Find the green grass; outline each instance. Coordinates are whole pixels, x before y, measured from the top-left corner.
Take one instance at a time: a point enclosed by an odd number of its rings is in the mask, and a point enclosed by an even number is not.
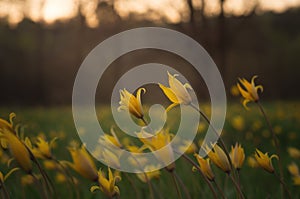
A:
[[[54,107],[50,108],[34,107],[29,108],[7,107],[0,108],[0,117],[7,119],[10,112],[15,112],[17,115],[15,122],[22,124],[24,135],[32,138],[43,132],[47,138],[59,137],[56,148],[52,151],[58,160],[71,160],[67,147],[70,141],[75,140],[80,141],[73,122],[71,107]],[[233,104],[228,105],[227,116],[223,136],[228,148],[236,142],[241,143],[245,150],[246,157],[253,155],[256,148],[273,155],[276,151],[272,145],[271,136],[268,130],[263,117],[256,106],[252,104],[249,111],[245,110],[240,103],[236,102]],[[300,198],[300,188],[293,186],[291,177],[287,170],[286,166],[293,161],[299,165],[300,161],[290,158],[287,152],[287,147],[293,146],[299,148],[300,134],[300,112],[299,110],[300,102],[267,102],[263,104],[280,141],[282,153],[282,159],[284,166],[285,180],[294,198]],[[280,193],[279,184],[275,177],[259,168],[250,168],[245,160],[244,166],[240,172],[242,188],[247,198],[280,198]],[[176,172],[180,176],[190,192],[192,198],[212,198],[210,191],[199,173],[192,172],[192,166],[181,158],[176,161]],[[40,198],[39,192],[36,186],[32,185],[26,186],[21,186],[21,178],[25,175],[22,171],[18,171],[9,177],[5,183],[8,190],[12,198]],[[136,198],[136,194],[133,187],[130,182],[131,180],[139,192],[140,198],[150,198],[147,184],[142,182],[133,174],[128,174],[129,178],[122,174],[122,180],[118,184],[121,194],[122,199]],[[167,171],[161,170],[161,179],[151,180],[156,193],[160,193],[161,198],[178,198],[171,177]],[[70,171],[77,179],[79,184],[77,188],[80,194],[80,198],[106,198],[101,192],[90,193],[89,188],[94,184],[83,178],[70,169]],[[213,165],[213,170],[216,175],[216,180],[225,191],[228,198],[237,198],[233,185],[226,175]],[[56,182],[55,177],[56,171],[47,171],[51,179],[54,183],[58,198],[73,198],[72,192],[65,183]],[[98,107],[98,111],[101,125],[108,133],[110,128],[114,123],[108,107]],[[168,126],[172,132],[176,132],[177,126],[171,121],[177,121],[179,112],[175,110],[169,113],[168,118]],[[5,163],[0,163],[1,172],[5,173],[9,170]],[[199,132],[195,140],[195,143],[204,136],[204,132]],[[117,127],[117,132],[121,139],[125,137]],[[96,166],[106,169],[106,166],[98,162]],[[275,159],[274,166],[277,170],[278,165]],[[206,111],[208,106],[204,105],[202,108]],[[11,166],[17,166],[14,161]]]

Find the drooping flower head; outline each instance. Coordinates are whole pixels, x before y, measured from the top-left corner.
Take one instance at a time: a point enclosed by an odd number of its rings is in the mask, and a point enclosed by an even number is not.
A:
[[[118,111],[124,110],[128,110],[132,115],[139,119],[142,119],[144,116],[143,109],[141,101],[141,93],[144,92],[144,93],[146,92],[145,88],[139,88],[135,96],[126,90],[127,89],[120,90],[120,103],[119,101],[120,106],[118,107]]]
[[[10,113],[9,118],[9,122],[1,118],[0,119],[0,132],[1,130],[3,134],[4,131],[8,132],[12,132],[10,133],[16,134],[13,127],[13,120],[16,116],[16,114],[14,113]],[[7,143],[5,139],[4,138],[0,138],[0,144],[3,149],[7,149]]]
[[[256,149],[255,158],[258,164],[258,166],[259,166],[268,172],[273,173],[274,171],[274,166],[273,168],[272,161],[270,161],[274,158],[279,159],[279,157],[278,156],[274,154],[269,157],[268,153],[263,154],[260,150]]]
[[[240,144],[236,143],[234,147],[233,145],[231,148],[230,157],[233,165],[235,169],[239,170],[240,169],[241,169],[245,159],[245,155],[244,150],[241,146]]]
[[[205,159],[203,158],[198,154],[194,154],[194,156],[195,156],[197,160],[201,171],[206,177],[208,179],[211,181],[213,181],[215,177],[215,176],[211,168],[210,164],[210,160],[209,158]],[[195,170],[195,168],[192,169]]]
[[[54,142],[55,142],[57,138],[52,139],[49,144],[43,137],[37,137],[36,146],[37,147],[33,147],[29,139],[26,139],[25,141],[27,145],[31,150],[33,154],[36,158],[47,159],[52,159],[52,154],[51,149],[53,148]]]
[[[253,76],[251,80],[251,83],[244,78],[240,79],[239,77],[239,81],[237,84],[238,90],[239,88],[240,93],[243,97],[244,99],[243,104],[246,109],[248,109],[247,104],[247,103],[253,101],[251,102],[256,102],[259,100],[258,91],[259,89],[262,93],[263,91],[263,86],[261,85],[256,86],[254,81],[257,77],[258,76]]]
[[[225,153],[222,148],[215,144],[213,148],[213,149],[210,150],[208,147],[209,146],[206,146],[206,150],[209,151],[208,154],[208,156],[213,163],[222,170],[227,173],[229,173],[231,171],[231,167],[228,159]]]
[[[84,146],[83,144],[81,147],[82,148],[69,148],[70,153],[73,160],[73,163],[68,162],[66,163],[82,176],[92,181],[96,181],[98,179],[98,175],[96,167],[94,161],[93,161],[91,156],[89,155]]]
[[[159,86],[162,90],[166,96],[172,103],[167,109],[166,111],[168,111],[174,107],[180,104],[189,105],[192,101],[192,99],[190,95],[187,90],[187,89],[191,89],[192,91],[192,87],[188,84],[189,83],[183,84],[177,79],[176,78],[177,74],[172,75],[168,72],[169,87],[167,87],[161,84],[159,84]]]
[[[138,133],[137,132],[137,136],[145,146],[146,147],[153,152],[155,152],[154,154],[158,160],[163,162],[165,163],[172,162],[171,164],[167,166],[167,170],[171,171],[175,169],[175,164],[173,163],[174,157],[173,149],[172,148],[169,144],[171,140],[172,135],[168,131],[164,130],[153,135],[149,133],[145,132],[144,128],[142,131]]]
[[[25,145],[17,136],[6,129],[2,129],[1,132],[1,138],[5,139],[8,146],[8,148],[11,154],[16,161],[25,172],[30,173],[31,173],[32,169],[32,165],[31,156],[29,150]]]

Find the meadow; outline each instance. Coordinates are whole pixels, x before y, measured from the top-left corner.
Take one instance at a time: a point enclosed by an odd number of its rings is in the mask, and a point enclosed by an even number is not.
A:
[[[271,155],[276,153],[273,144],[271,134],[258,108],[253,104],[249,105],[250,110],[246,110],[238,100],[233,100],[228,104],[227,115],[222,137],[228,148],[237,142],[241,144],[245,151],[246,159],[240,171],[240,186],[246,198],[280,198],[280,183],[276,177],[260,168],[254,168],[248,158],[253,157],[256,148]],[[73,141],[80,142],[73,121],[71,107],[54,107],[50,108],[36,107],[2,107],[0,110],[1,118],[8,120],[8,115],[12,112],[16,113],[15,123],[21,123],[21,133],[33,140],[37,136],[45,136],[49,142],[54,136],[58,138],[53,146],[52,153],[58,161],[66,160],[72,162],[70,154],[67,148]],[[271,122],[274,131],[279,138],[282,154],[281,156],[286,184],[293,198],[300,198],[300,187],[295,185],[287,166],[293,162],[300,164],[300,157],[287,153],[290,147],[300,148],[299,144],[300,138],[299,132],[300,122],[299,101],[270,101],[262,103]],[[101,191],[90,192],[90,187],[95,184],[77,173],[72,168],[66,168],[73,177],[76,185],[68,184],[65,176],[55,168],[47,168],[47,160],[39,159],[40,163],[45,169],[55,188],[55,198],[107,198]],[[210,190],[198,171],[192,171],[192,166],[183,157],[176,161],[176,173],[182,180],[189,192],[191,198],[214,198]],[[20,169],[11,174],[4,182],[6,188],[11,198],[42,198],[40,189],[24,171]],[[142,182],[135,174],[120,173],[121,181],[116,183],[120,191],[120,198],[124,199],[135,198],[150,198],[148,183]],[[168,171],[161,169],[159,177],[150,180],[155,198],[179,198]],[[233,185],[228,176],[212,163],[212,169],[215,175],[215,180],[223,191],[227,198],[238,198],[237,194]],[[100,122],[103,128],[108,132],[113,122],[108,105],[96,108],[101,116]],[[11,155],[5,151],[1,151],[1,171],[4,175],[12,168],[19,165],[13,160],[8,167],[7,162]],[[207,128],[205,121],[201,121],[196,138],[194,142],[198,149]],[[102,168],[107,171],[106,166],[94,160],[97,168]],[[178,118],[178,112],[169,112],[168,117]],[[274,169],[278,172],[278,162],[274,157],[273,162]],[[209,105],[207,104],[200,107],[209,114]],[[121,142],[126,139],[116,130]],[[181,189],[182,198],[187,198],[182,187]],[[192,152],[188,156],[196,162]],[[38,169],[34,168],[33,173],[38,173]]]

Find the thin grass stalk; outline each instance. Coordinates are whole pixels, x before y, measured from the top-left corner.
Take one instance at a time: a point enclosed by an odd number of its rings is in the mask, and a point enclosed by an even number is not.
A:
[[[61,163],[61,162],[56,159],[57,158],[53,158],[50,160],[53,160],[61,169],[61,170],[67,178],[69,183],[72,183],[70,184],[72,188],[72,184],[73,185],[75,189],[75,195],[76,199],[79,199],[79,194],[76,183],[75,182],[72,175],[69,173]],[[74,192],[73,193],[74,195]]]
[[[291,194],[286,184],[280,177],[281,176],[277,176],[279,175],[275,172],[274,173],[275,177],[278,179],[280,183],[283,187],[285,191],[288,195],[288,198],[291,199],[291,197],[292,199]]]
[[[150,182],[150,180],[145,172],[142,174],[144,174],[146,182],[147,182],[150,194],[151,199],[154,199],[154,194],[152,186]],[[142,169],[142,166],[141,165],[136,158],[132,155],[133,158],[140,168]]]
[[[239,187],[241,188],[240,175],[240,171],[241,170],[237,169],[237,182]]]
[[[37,166],[42,176],[45,183],[46,189],[48,190],[49,194],[56,196],[56,192],[54,188],[54,186],[52,182],[47,174],[43,169],[39,163],[35,158],[34,156],[33,160],[34,158],[34,162]]]
[[[144,173],[148,186],[150,193],[150,198],[153,199],[154,199],[154,193],[153,188],[151,182],[148,178],[148,177],[146,173]]]
[[[238,184],[234,178],[233,177],[233,176],[228,173],[228,175],[233,183],[238,192],[240,197],[243,199],[245,199],[244,195],[241,190]]]
[[[256,104],[258,105],[259,109],[263,116],[272,135],[272,139],[273,139],[275,146],[276,150],[275,148],[277,154],[279,158],[278,164],[279,168],[279,173],[280,181],[284,181],[283,166],[282,167],[281,152],[280,145],[277,137],[273,130],[272,126],[269,119],[266,114],[263,107],[259,101],[257,101]],[[281,187],[282,198],[285,198],[284,193],[284,186],[281,182],[280,184],[281,184],[280,188]]]
[[[215,184],[218,191],[221,195],[222,199],[227,199],[224,194],[224,193],[218,183],[214,180],[212,182]]]
[[[180,177],[175,171],[175,169],[173,172],[175,176],[180,184],[180,185],[183,189],[187,198],[190,199],[191,199],[190,193],[189,192],[187,188]]]
[[[7,190],[5,185],[3,184],[5,183],[0,180],[0,190],[2,187],[3,193],[2,191],[3,195],[2,197],[8,199],[10,199],[10,197]]]
[[[30,173],[30,174],[33,178],[34,179],[34,183],[35,183],[37,187],[39,187],[38,189],[40,193],[42,198],[49,199],[49,197],[47,193],[48,193],[46,188],[44,184],[42,183],[41,182],[33,173]],[[42,190],[44,191],[41,191]]]
[[[160,199],[163,199],[163,195],[162,197],[160,190],[159,192],[158,189],[155,185],[156,184],[152,184],[151,181],[149,182],[153,188],[155,192],[156,194],[157,192],[157,196],[158,195]]]
[[[140,199],[140,195],[138,190],[133,181],[127,173],[126,172],[124,173],[127,179],[133,188],[136,195],[136,198],[139,199]]]
[[[167,171],[171,174],[172,178],[172,179],[174,183],[178,197],[180,199],[182,199],[182,197],[179,186],[174,173],[173,174],[173,170],[172,172]]]
[[[43,169],[36,158],[35,157],[30,149],[25,143],[23,143],[26,148],[28,151],[33,162],[37,165],[38,169],[44,180],[46,187],[47,190],[48,188],[49,194],[53,195],[52,194],[53,192],[54,196],[56,196],[56,192],[54,186],[52,182],[47,174]]]

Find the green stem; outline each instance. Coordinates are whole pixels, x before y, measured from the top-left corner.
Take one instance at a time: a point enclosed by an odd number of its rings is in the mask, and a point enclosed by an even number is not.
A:
[[[198,169],[201,175],[209,187],[212,193],[214,198],[217,199],[218,199],[217,195],[211,183],[210,182],[205,176],[198,165],[191,159],[185,154],[182,154],[182,157],[187,161]],[[181,154],[179,153],[175,151],[176,153]]]
[[[180,191],[179,186],[176,179],[175,174],[172,172],[174,171],[168,173],[172,174],[171,175],[176,189],[177,194],[179,198],[180,199],[182,199],[182,196]]]
[[[191,199],[190,193],[189,192],[187,188],[180,177],[181,176],[177,176],[179,175],[175,172],[175,169],[173,172],[178,181],[183,189],[187,198],[190,199]]]
[[[37,187],[39,187],[38,189],[40,192],[42,198],[48,199],[49,197],[47,193],[47,191],[44,184],[37,178],[36,177],[34,174],[30,173],[31,177],[32,176]],[[42,190],[44,191],[41,191]]]
[[[47,174],[40,165],[38,161],[33,154],[30,148],[29,149],[25,143],[23,143],[26,148],[28,151],[30,155],[32,161],[37,165],[38,169],[44,180],[45,184],[45,186],[43,183],[43,187],[45,187],[46,191],[48,190],[50,195],[51,194],[54,193],[53,195],[55,196],[56,195],[56,191],[55,190],[52,182]],[[48,196],[47,193],[46,195]]]
[[[154,199],[154,194],[151,184],[150,180],[145,172],[142,174],[144,174],[146,182],[147,182],[149,188],[150,194],[151,199]],[[132,155],[133,158],[140,168],[141,170],[142,168],[142,167],[140,163],[141,162],[137,162],[139,161]]]
[[[153,199],[154,199],[154,194],[152,186],[150,180],[149,181],[148,177],[146,173],[144,173],[146,181],[147,181],[148,186],[150,193],[150,198]]]
[[[229,151],[228,151],[226,146],[225,143],[222,138],[214,127],[211,123],[207,116],[197,107],[193,104],[191,102],[190,106],[200,113],[200,114],[205,120],[212,129],[215,134],[219,137],[220,144],[223,149],[230,164],[230,167],[232,172],[234,176],[235,179],[236,177],[235,172],[233,166],[229,153]]]
[[[288,195],[288,198],[291,199],[291,197],[292,199],[291,194],[286,184],[280,177],[280,175],[279,177],[275,171],[274,174],[279,181],[280,183],[281,184]]]
[[[275,133],[274,132],[269,119],[266,114],[263,107],[259,101],[256,102],[265,120],[270,131],[272,135],[272,138],[274,142],[275,146],[276,150],[275,148],[277,154],[279,158],[278,164],[279,166],[280,181],[284,181],[283,167],[282,165],[281,154],[280,145],[277,137]],[[285,198],[284,193],[284,186],[281,182],[281,190],[282,198]]]
[[[240,170],[237,170],[237,181],[238,185],[240,188],[241,189],[240,176]]]
[[[2,188],[4,195],[6,199],[10,199],[10,197],[6,188],[4,184],[5,183],[0,180],[0,190]]]
[[[159,191],[157,187],[156,188],[155,184],[152,184],[151,181],[149,182],[150,184],[153,188],[155,192],[156,193],[157,193],[160,199],[163,199],[163,196],[161,195],[161,191]]]
[[[131,186],[132,186],[136,194],[136,198],[139,199],[140,197],[139,192],[133,181],[127,173],[126,172],[124,173]]]
[[[236,189],[239,194],[239,196],[243,199],[245,199],[244,195],[241,190],[235,179],[234,180],[233,176],[228,173],[228,175],[232,181]]]
[[[214,179],[213,182],[215,184],[218,191],[221,195],[222,199],[226,199],[226,198],[223,191],[222,190],[218,184]]]
[[[61,169],[61,170],[67,178],[69,183],[72,183],[73,187],[74,185],[75,193],[75,197],[78,199],[79,199],[79,195],[78,191],[77,186],[72,176],[65,168],[61,163],[60,161],[55,158],[50,159],[53,160]]]

